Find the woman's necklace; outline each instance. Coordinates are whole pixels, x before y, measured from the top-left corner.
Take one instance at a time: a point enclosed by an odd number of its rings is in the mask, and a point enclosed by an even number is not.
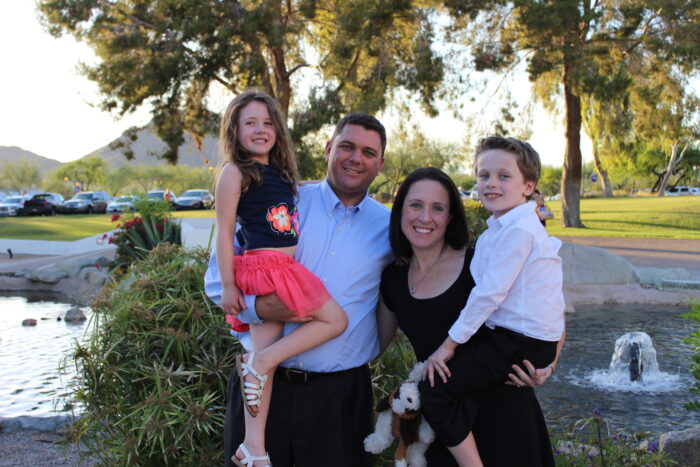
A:
[[[415,295],[417,288],[432,271],[435,266],[439,263],[442,256],[445,250],[444,246],[443,248],[435,261],[429,266],[431,267],[426,268],[425,272],[419,280],[414,282],[413,285],[410,285],[410,275],[411,270],[409,265],[409,291],[411,295]],[[412,258],[411,264],[415,264],[414,263]]]

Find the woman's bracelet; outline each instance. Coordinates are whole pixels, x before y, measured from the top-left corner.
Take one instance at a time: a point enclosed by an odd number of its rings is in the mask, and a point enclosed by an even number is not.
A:
[[[554,366],[553,364],[549,364],[547,367],[550,371],[548,375],[547,374],[547,378],[551,377],[554,373]]]

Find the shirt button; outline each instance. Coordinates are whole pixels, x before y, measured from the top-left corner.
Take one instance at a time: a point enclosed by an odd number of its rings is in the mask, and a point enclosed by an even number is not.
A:
[[[340,226],[339,228],[338,226],[338,231],[342,231],[342,226]]]
[[[299,363],[299,366],[302,367],[305,365],[303,363]]]
[[[326,277],[323,281],[327,283],[328,281],[328,280]]]
[[[331,251],[331,256],[336,256],[334,255],[336,254],[334,250],[332,253]]]

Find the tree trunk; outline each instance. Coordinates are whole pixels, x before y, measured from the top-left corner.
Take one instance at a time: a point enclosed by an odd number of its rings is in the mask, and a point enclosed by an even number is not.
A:
[[[566,108],[565,124],[566,128],[566,143],[562,177],[562,227],[586,227],[581,223],[580,214],[580,202],[582,167],[582,157],[580,147],[580,133],[582,121],[581,114],[581,101],[579,96],[575,95],[570,83],[568,76],[571,71],[571,65],[564,63],[563,80]]]
[[[678,162],[680,162],[682,159],[688,146],[687,143],[684,147],[679,156],[678,149],[680,142],[676,142],[673,147],[671,153],[670,160],[665,174],[659,186],[659,190],[657,194],[658,197],[662,197],[665,196],[665,190]]]
[[[604,195],[607,198],[613,197],[612,187],[607,171],[603,167],[599,157],[598,146],[594,142],[593,149],[594,163],[597,171],[600,176],[600,183],[603,187]]]

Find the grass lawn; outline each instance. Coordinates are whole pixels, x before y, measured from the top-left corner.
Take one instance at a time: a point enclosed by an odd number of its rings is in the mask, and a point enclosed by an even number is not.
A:
[[[75,215],[40,216],[28,217],[0,217],[0,238],[11,239],[71,241],[113,230],[116,223],[111,222],[112,214],[79,214]],[[172,213],[174,218],[214,217],[214,211],[204,210],[197,210],[193,211],[180,211]]]
[[[587,199],[581,200],[581,217],[586,229],[564,228],[558,225],[561,218],[561,202],[547,202],[555,214],[555,219],[547,222],[547,229],[550,234],[557,236],[594,236],[642,238],[700,239],[700,197],[688,196],[659,198],[651,197],[605,199],[601,198]],[[111,215],[97,214],[93,215],[79,215],[36,217],[0,218],[0,238],[40,240],[59,240],[70,241],[112,230],[115,224],[111,222]],[[206,210],[198,211],[180,211],[172,213],[175,218],[214,217],[214,211]]]
[[[547,222],[547,231],[553,236],[582,236],[644,238],[700,239],[700,196],[685,196],[661,198],[651,197],[627,198],[602,198],[582,199],[581,204],[581,219],[586,228],[564,228],[560,226],[561,214],[561,202],[547,202],[555,214],[555,219]]]

